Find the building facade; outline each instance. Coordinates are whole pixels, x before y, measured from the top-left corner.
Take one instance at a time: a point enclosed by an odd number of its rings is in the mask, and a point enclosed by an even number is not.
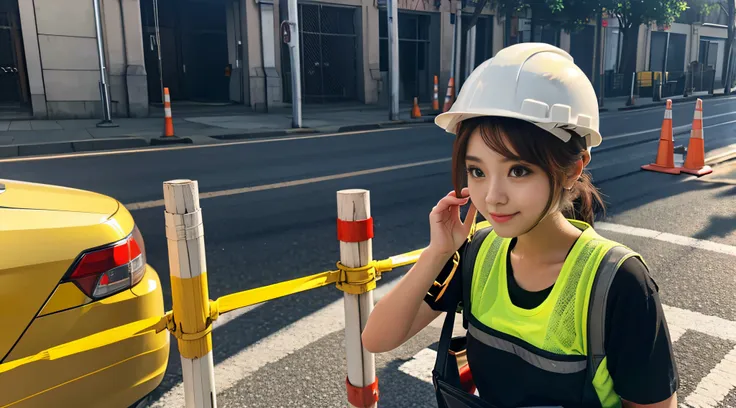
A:
[[[291,103],[291,70],[288,46],[281,39],[280,23],[287,18],[287,0],[101,0],[106,64],[114,117],[147,117],[153,109],[161,109],[163,87],[168,87],[174,104],[212,105],[241,104],[247,109],[262,112]],[[0,113],[37,118],[98,118],[102,115],[99,87],[100,71],[92,0],[0,0]],[[385,0],[299,0],[302,96],[305,104],[344,103],[389,104],[387,19]],[[453,38],[459,1],[441,0],[398,0],[399,100],[431,102],[434,77],[438,76],[441,100],[453,69]],[[724,24],[685,22],[674,23],[669,29],[641,26],[637,51],[637,71],[661,70],[668,35],[667,71],[684,71],[694,61],[721,67],[727,33]],[[571,53],[579,67],[593,78],[595,26],[591,25],[570,35],[551,24],[536,22],[533,28],[530,13],[523,13],[512,18],[509,43],[536,41],[551,43]],[[462,30],[462,43],[454,80],[457,88],[475,67],[504,47],[505,18],[486,7],[472,30]],[[620,38],[616,19],[606,19],[603,70],[615,72],[620,55]],[[467,26],[475,7],[469,3],[457,23]]]

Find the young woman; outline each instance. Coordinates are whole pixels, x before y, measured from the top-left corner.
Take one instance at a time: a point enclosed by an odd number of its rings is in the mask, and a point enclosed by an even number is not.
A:
[[[547,44],[528,43],[509,46],[477,68],[466,81],[452,109],[436,118],[437,125],[456,135],[453,156],[453,189],[429,212],[430,243],[407,275],[375,306],[362,335],[365,348],[374,353],[386,352],[403,344],[443,312],[454,313],[462,307],[467,325],[467,360],[478,395],[469,397],[497,407],[527,407],[531,406],[676,407],[679,381],[668,329],[658,295],[658,289],[640,255],[597,234],[592,227],[597,207],[604,206],[584,167],[591,161],[590,149],[600,144],[597,98],[590,82],[566,52]],[[490,222],[491,228],[471,233],[477,212]],[[463,260],[474,259],[469,275],[462,274]],[[601,332],[600,346],[594,346],[595,330]],[[461,220],[460,207],[468,204],[467,215]]]

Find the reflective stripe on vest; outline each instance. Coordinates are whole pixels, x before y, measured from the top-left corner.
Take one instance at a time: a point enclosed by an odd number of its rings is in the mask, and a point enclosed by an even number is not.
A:
[[[528,350],[509,341],[487,333],[476,327],[471,323],[469,323],[468,332],[477,340],[487,346],[514,354],[533,366],[546,371],[561,374],[570,374],[579,372],[585,370],[587,364],[586,360],[578,361],[559,361],[540,356]]]

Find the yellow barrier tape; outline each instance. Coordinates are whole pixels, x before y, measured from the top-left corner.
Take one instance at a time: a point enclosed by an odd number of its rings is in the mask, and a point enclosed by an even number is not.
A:
[[[415,263],[424,249],[417,250],[393,256],[384,260],[374,262],[363,268],[343,268],[347,275],[342,275],[343,271],[339,269],[335,271],[326,271],[308,276],[223,296],[214,301],[210,301],[210,318],[212,322],[222,314],[241,308],[265,302],[271,300],[314,289],[335,283],[344,282],[356,283],[358,285],[366,284],[366,276],[371,268],[375,268],[375,274],[378,279],[381,273],[390,271],[395,268]],[[347,273],[351,274],[349,282]],[[338,263],[338,269],[342,265]],[[352,275],[353,271],[357,274]],[[341,281],[342,276],[345,280]]]
[[[150,318],[134,322],[85,337],[47,349],[34,355],[9,362],[0,365],[0,374],[23,365],[42,360],[54,360],[113,344],[117,342],[153,331],[158,333],[166,329],[179,340],[190,341],[200,339],[211,332],[213,322],[222,314],[241,308],[335,283],[340,285],[347,293],[358,293],[371,285],[375,286],[375,281],[380,278],[381,273],[390,271],[395,268],[415,263],[425,249],[419,249],[378,261],[374,261],[365,267],[357,268],[344,267],[339,262],[337,271],[327,271],[308,276],[223,296],[207,304],[208,310],[206,314],[206,328],[196,333],[182,333],[177,327],[173,311],[169,311],[163,316]],[[479,229],[483,223],[478,225]]]
[[[34,355],[11,361],[0,365],[0,373],[4,373],[20,366],[34,362],[46,360],[51,361],[61,359],[68,356],[107,346],[126,339],[145,334],[151,331],[159,332],[167,327],[166,323],[170,315],[170,312],[162,317],[154,317],[133,322],[128,324],[104,331],[47,349]]]

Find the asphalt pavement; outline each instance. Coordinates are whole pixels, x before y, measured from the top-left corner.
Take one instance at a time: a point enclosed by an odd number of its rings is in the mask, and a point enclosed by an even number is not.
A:
[[[349,188],[370,189],[372,214],[375,220],[374,258],[379,259],[425,246],[428,238],[427,214],[437,200],[451,189],[450,170],[451,136],[431,125],[343,134],[263,139],[220,145],[105,153],[67,157],[0,160],[0,174],[4,178],[63,185],[108,194],[129,206],[144,236],[149,262],[160,272],[167,310],[171,308],[166,240],[164,232],[162,183],[167,180],[186,178],[198,180],[203,211],[210,294],[211,298],[332,269],[339,258],[339,245],[335,237],[336,191]],[[656,109],[601,114],[602,146],[593,152],[591,171],[608,204],[608,214],[598,232],[640,251],[650,265],[670,322],[681,379],[680,400],[693,406],[736,407],[736,267],[736,187],[731,164],[716,165],[716,174],[698,179],[641,171],[640,166],[654,160],[664,110]],[[342,293],[332,287],[325,287],[222,316],[216,323],[213,337],[219,407],[346,407]],[[426,382],[426,366],[439,335],[438,321],[397,350],[376,356],[382,407],[434,406],[431,384]],[[736,143],[736,100],[721,98],[704,103],[706,154]],[[154,393],[154,406],[176,407],[183,403],[181,371],[176,345],[173,341],[170,365],[161,387]],[[687,128],[692,120],[694,103],[681,103],[672,108],[677,144],[688,144]],[[376,293],[376,300],[407,271],[407,267],[385,274]],[[724,392],[714,391],[712,378],[731,382]]]

